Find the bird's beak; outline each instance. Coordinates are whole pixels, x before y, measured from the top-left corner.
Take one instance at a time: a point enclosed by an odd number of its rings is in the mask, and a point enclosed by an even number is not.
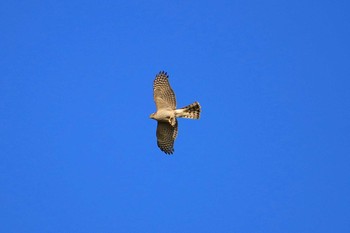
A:
[[[149,118],[152,119],[153,119],[153,114],[150,114]]]

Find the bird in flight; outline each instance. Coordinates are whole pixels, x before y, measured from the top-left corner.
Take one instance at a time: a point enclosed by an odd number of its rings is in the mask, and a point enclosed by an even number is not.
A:
[[[177,136],[178,130],[178,125],[177,118],[199,119],[201,110],[201,106],[197,101],[185,107],[176,110],[176,100],[174,92],[171,87],[168,79],[169,77],[167,73],[162,71],[157,74],[153,84],[153,95],[156,106],[157,111],[151,114],[150,118],[157,121],[157,128],[156,132],[157,140],[157,144],[160,149],[167,154],[173,154],[174,150],[174,142]]]

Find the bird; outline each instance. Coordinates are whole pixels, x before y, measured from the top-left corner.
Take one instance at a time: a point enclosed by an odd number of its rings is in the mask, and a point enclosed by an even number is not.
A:
[[[151,114],[150,118],[157,121],[156,138],[157,136],[157,145],[160,149],[160,150],[169,155],[174,154],[174,143],[178,133],[178,123],[177,118],[200,119],[201,107],[197,101],[180,109],[176,109],[176,99],[175,94],[169,83],[169,75],[164,71],[160,71],[156,76],[153,85],[153,95],[156,106],[156,112]]]

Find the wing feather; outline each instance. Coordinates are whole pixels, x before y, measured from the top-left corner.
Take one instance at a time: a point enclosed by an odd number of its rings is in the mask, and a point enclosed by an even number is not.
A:
[[[156,133],[157,137],[157,144],[160,149],[167,154],[173,154],[174,150],[174,142],[177,136],[178,130],[178,124],[176,119],[175,125],[174,127],[170,124],[166,122],[162,122],[158,121],[157,129]]]
[[[154,100],[156,104],[157,110],[166,108],[170,108],[174,110],[176,109],[176,98],[173,90],[172,89],[168,80],[168,76],[166,72],[162,71],[157,74],[157,75],[154,81],[153,87],[154,95]]]

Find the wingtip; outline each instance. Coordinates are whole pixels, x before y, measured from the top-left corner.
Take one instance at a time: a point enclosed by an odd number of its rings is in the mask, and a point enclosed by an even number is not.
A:
[[[162,150],[165,154],[169,155],[173,155],[174,151],[174,149],[170,149],[172,150]]]
[[[168,79],[169,75],[167,74],[168,73],[163,70],[162,70],[155,76],[163,75],[167,77]]]

